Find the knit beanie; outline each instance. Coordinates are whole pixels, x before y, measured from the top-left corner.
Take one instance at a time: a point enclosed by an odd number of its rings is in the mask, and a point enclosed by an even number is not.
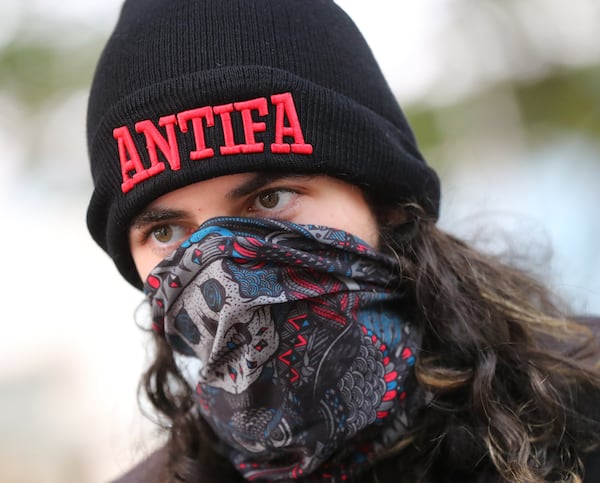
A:
[[[365,40],[348,16],[330,0],[126,0],[115,28],[99,60],[90,93],[87,122],[87,138],[94,188],[87,214],[88,227],[95,241],[111,256],[122,275],[137,288],[142,285],[128,248],[128,230],[132,219],[154,199],[189,184],[219,176],[243,172],[281,172],[330,175],[359,186],[385,200],[418,202],[434,219],[438,215],[440,191],[438,176],[426,165],[409,126]]]

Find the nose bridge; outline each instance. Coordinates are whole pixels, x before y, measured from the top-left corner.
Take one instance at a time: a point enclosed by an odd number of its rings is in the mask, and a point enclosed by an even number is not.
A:
[[[194,210],[194,216],[193,218],[197,228],[204,224],[208,220],[219,217],[245,217],[246,215],[241,207],[236,205],[227,199],[212,199],[208,202],[199,204]]]
[[[246,216],[245,209],[247,200],[243,197],[232,196],[231,194],[243,180],[247,179],[250,173],[239,173],[241,174],[230,175],[213,178],[193,183],[168,194],[163,198],[167,204],[172,203],[176,204],[186,212],[194,223],[199,227],[208,220],[217,217],[233,217]]]

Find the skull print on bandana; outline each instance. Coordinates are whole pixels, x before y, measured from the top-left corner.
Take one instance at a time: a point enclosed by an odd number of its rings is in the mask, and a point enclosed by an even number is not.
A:
[[[287,480],[308,477],[317,481],[344,481],[361,473],[398,441],[423,398],[414,381],[413,367],[420,340],[419,332],[400,314],[403,301],[396,260],[378,252],[349,233],[330,228],[261,219],[235,218],[215,218],[202,225],[184,244],[150,273],[145,285],[156,330],[160,331],[172,348],[179,369],[196,393],[199,412],[221,438],[230,460],[248,480]]]

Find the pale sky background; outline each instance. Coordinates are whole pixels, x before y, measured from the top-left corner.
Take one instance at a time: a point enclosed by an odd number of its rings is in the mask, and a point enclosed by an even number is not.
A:
[[[0,482],[12,470],[5,465],[31,463],[32,481],[81,481],[68,475],[85,475],[85,481],[100,482],[117,475],[154,445],[151,426],[139,413],[135,393],[138,379],[146,361],[145,336],[135,324],[133,313],[143,297],[119,277],[110,260],[93,242],[85,229],[85,211],[90,189],[85,142],[85,107],[87,91],[51,101],[43,112],[23,114],[13,100],[0,96],[0,144],[1,150],[0,201],[5,209],[0,248],[5,256],[2,289],[4,296],[3,335],[0,339],[0,435]],[[531,155],[518,133],[519,117],[508,91],[482,107],[514,124],[515,131],[498,133],[498,139],[476,142],[480,133],[474,132],[467,149],[461,142],[450,143],[437,154],[441,157],[459,156],[466,162],[445,172],[441,225],[458,233],[471,233],[473,218],[492,219],[501,229],[540,241],[554,254],[544,271],[581,311],[600,313],[600,256],[598,251],[600,232],[596,210],[600,203],[598,149],[576,137],[564,137]],[[459,37],[448,35],[447,22],[478,22],[463,11],[457,20],[456,0],[338,0],[360,26],[400,101],[443,105],[499,79],[510,77],[533,77],[547,67],[546,63],[529,64],[520,60],[519,53],[493,52],[477,59]],[[533,9],[542,25],[557,24],[553,35],[541,28],[532,32],[532,45],[551,56],[552,63],[584,65],[600,60],[600,1],[530,0],[520,3],[524,17]],[[116,20],[121,1],[1,0],[0,45],[10,39],[23,13],[32,10],[43,16],[84,24],[90,32],[108,32]],[[34,170],[24,162],[30,144],[42,155]],[[438,120],[447,132],[462,134],[455,119]],[[511,31],[500,14],[498,18],[499,31]],[[31,34],[46,27],[44,21],[30,25]],[[493,38],[496,31],[481,32],[482,43]],[[76,467],[58,464],[69,454]],[[74,42],[66,35],[60,41]],[[44,126],[43,132],[30,128]]]

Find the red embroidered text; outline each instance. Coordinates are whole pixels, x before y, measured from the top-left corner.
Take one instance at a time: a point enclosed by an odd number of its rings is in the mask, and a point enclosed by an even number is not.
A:
[[[291,153],[309,155],[313,150],[312,145],[305,142],[292,94],[288,92],[270,96],[270,101],[274,108],[275,114],[268,130],[267,123],[259,118],[269,119],[269,100],[265,97],[215,106],[207,106],[189,110],[172,115],[161,117],[156,125],[150,120],[143,120],[135,124],[135,132],[145,137],[148,165],[144,164],[137,149],[131,132],[126,125],[113,130],[113,136],[117,142],[122,178],[121,188],[123,193],[129,192],[135,185],[164,171],[167,164],[172,171],[181,169],[181,155],[177,139],[177,131],[193,136],[195,149],[185,155],[192,161],[200,161],[214,156],[216,147],[207,146],[205,137],[206,129],[215,129],[215,118],[219,117],[223,142],[218,148],[222,156],[265,152],[265,143],[257,139],[257,134],[265,133],[261,139],[270,138],[272,142],[267,149],[274,153]],[[232,116],[241,116],[243,134],[234,132]],[[244,139],[243,143],[236,143],[236,133],[239,139]],[[159,160],[158,152],[162,154],[163,160]]]

